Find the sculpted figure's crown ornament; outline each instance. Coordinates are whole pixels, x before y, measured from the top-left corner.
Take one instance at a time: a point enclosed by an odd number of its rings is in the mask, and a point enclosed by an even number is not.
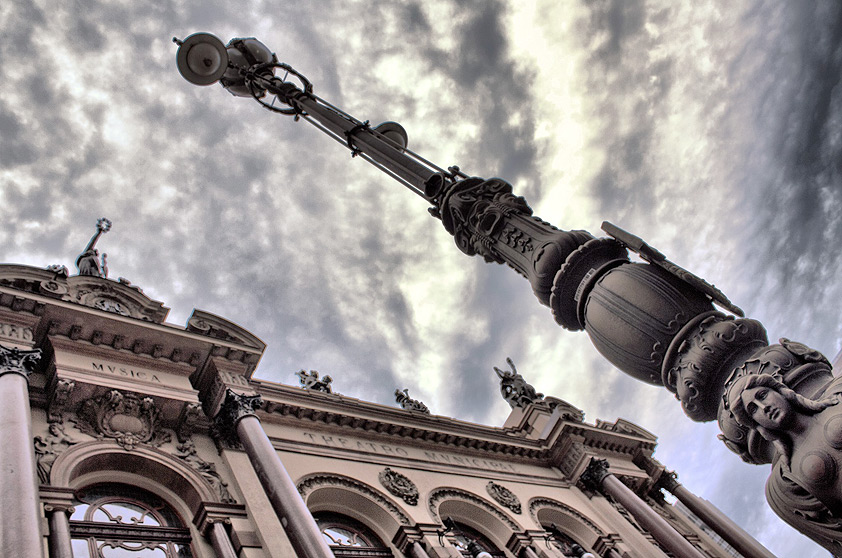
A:
[[[494,366],[494,369],[501,381],[500,386],[501,393],[503,397],[513,409],[519,407],[525,407],[532,403],[540,401],[544,399],[543,394],[537,393],[534,387],[527,383],[523,377],[518,373],[514,364],[511,358],[505,359],[511,368],[511,371],[504,371]]]
[[[395,390],[396,401],[403,409],[421,412],[426,414],[430,414],[430,411],[428,407],[420,401],[410,398],[408,394],[408,388],[401,390]]]
[[[329,375],[322,376],[321,380],[318,372],[314,370],[308,372],[302,369],[295,374],[299,377],[303,389],[310,391],[318,391],[328,393],[332,393],[331,385],[332,379]]]
[[[95,244],[101,235],[108,232],[112,225],[111,221],[105,218],[100,218],[97,222],[96,227],[96,231],[81,254],[76,258],[76,266],[80,275],[101,277],[106,279],[107,275],[106,254],[103,253],[100,261],[99,253],[95,248]]]

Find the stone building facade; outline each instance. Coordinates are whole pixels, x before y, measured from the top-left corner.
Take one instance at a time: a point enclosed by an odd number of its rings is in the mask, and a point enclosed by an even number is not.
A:
[[[403,408],[386,406],[331,393],[329,379],[301,372],[302,386],[283,385],[254,377],[265,345],[258,337],[224,318],[195,309],[185,328],[165,322],[168,309],[129,283],[94,275],[68,275],[66,269],[5,265],[0,267],[0,486],[6,502],[0,524],[2,556],[68,556],[279,558],[338,556],[435,558],[471,556],[518,558],[552,558],[587,555],[615,558],[674,556],[772,556],[710,505],[689,493],[652,457],[657,437],[628,421],[585,423],[581,411],[565,401],[534,395],[516,400],[504,426],[491,427],[433,415],[404,398]],[[670,490],[701,518],[701,524],[665,501],[662,490]],[[737,546],[742,555],[715,543],[708,530]]]

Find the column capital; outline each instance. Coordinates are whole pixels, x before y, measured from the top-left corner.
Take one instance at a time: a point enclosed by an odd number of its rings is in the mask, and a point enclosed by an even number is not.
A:
[[[193,523],[204,536],[208,536],[208,533],[215,523],[221,523],[224,525],[232,525],[232,519],[246,518],[247,514],[244,506],[239,504],[228,504],[213,502],[202,502],[193,519]]]
[[[263,401],[260,395],[246,395],[227,388],[225,393],[225,397],[219,411],[214,418],[214,427],[224,440],[234,447],[238,443],[238,437],[236,431],[237,422],[248,416],[256,416],[256,410],[263,406]]]
[[[610,474],[609,469],[609,462],[605,459],[599,459],[593,456],[580,477],[580,481],[590,490],[602,493],[602,481]]]
[[[22,350],[15,347],[7,347],[0,344],[0,376],[11,373],[19,374],[28,380],[29,376],[41,360],[41,349],[27,350]]]
[[[678,482],[677,478],[678,474],[673,471],[669,471],[665,470],[658,479],[656,483],[656,487],[664,489],[674,495],[675,490],[682,484]]]

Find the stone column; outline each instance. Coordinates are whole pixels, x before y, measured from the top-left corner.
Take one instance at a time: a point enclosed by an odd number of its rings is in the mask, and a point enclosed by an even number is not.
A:
[[[774,558],[773,554],[713,505],[709,502],[699,497],[678,482],[674,472],[665,472],[659,477],[657,485],[671,493],[709,527],[746,558]]]
[[[207,536],[210,540],[217,558],[237,558],[237,556],[223,521],[212,521]]]
[[[52,504],[45,504],[44,511],[48,514],[49,528],[49,554],[51,558],[73,558],[73,554],[69,524],[69,515],[73,513],[73,508],[69,507]]]
[[[538,556],[532,548],[528,547],[524,547],[521,553],[523,557],[524,558],[539,558]]]
[[[703,554],[691,544],[662,517],[625,485],[614,475],[609,472],[607,460],[592,458],[589,464],[580,479],[588,488],[612,497],[629,511],[640,524],[644,528],[657,540],[659,544],[679,558],[705,558]]]
[[[216,417],[216,423],[220,431],[236,438],[243,446],[279,520],[299,558],[334,558],[334,556],[265,432],[254,411],[263,403],[258,395],[250,396],[239,394],[228,388],[222,407]]]
[[[41,518],[36,465],[33,444],[28,387],[28,376],[40,360],[41,350],[22,350],[0,346],[0,491],[7,506],[6,513],[0,514],[0,556],[26,556],[38,557],[43,555],[42,535],[40,530]]]
[[[408,547],[408,551],[410,558],[430,558],[419,541],[415,541]]]

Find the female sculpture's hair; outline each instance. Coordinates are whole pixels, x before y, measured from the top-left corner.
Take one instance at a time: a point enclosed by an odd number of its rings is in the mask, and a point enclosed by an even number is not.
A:
[[[788,439],[779,432],[773,431],[758,425],[745,408],[741,396],[744,391],[752,388],[763,387],[775,390],[799,412],[809,415],[815,414],[832,405],[839,403],[839,396],[835,394],[818,400],[812,400],[797,393],[777,378],[768,374],[749,374],[738,378],[729,386],[725,396],[727,404],[738,424],[755,430],[765,439],[771,442],[788,466],[791,450]]]

